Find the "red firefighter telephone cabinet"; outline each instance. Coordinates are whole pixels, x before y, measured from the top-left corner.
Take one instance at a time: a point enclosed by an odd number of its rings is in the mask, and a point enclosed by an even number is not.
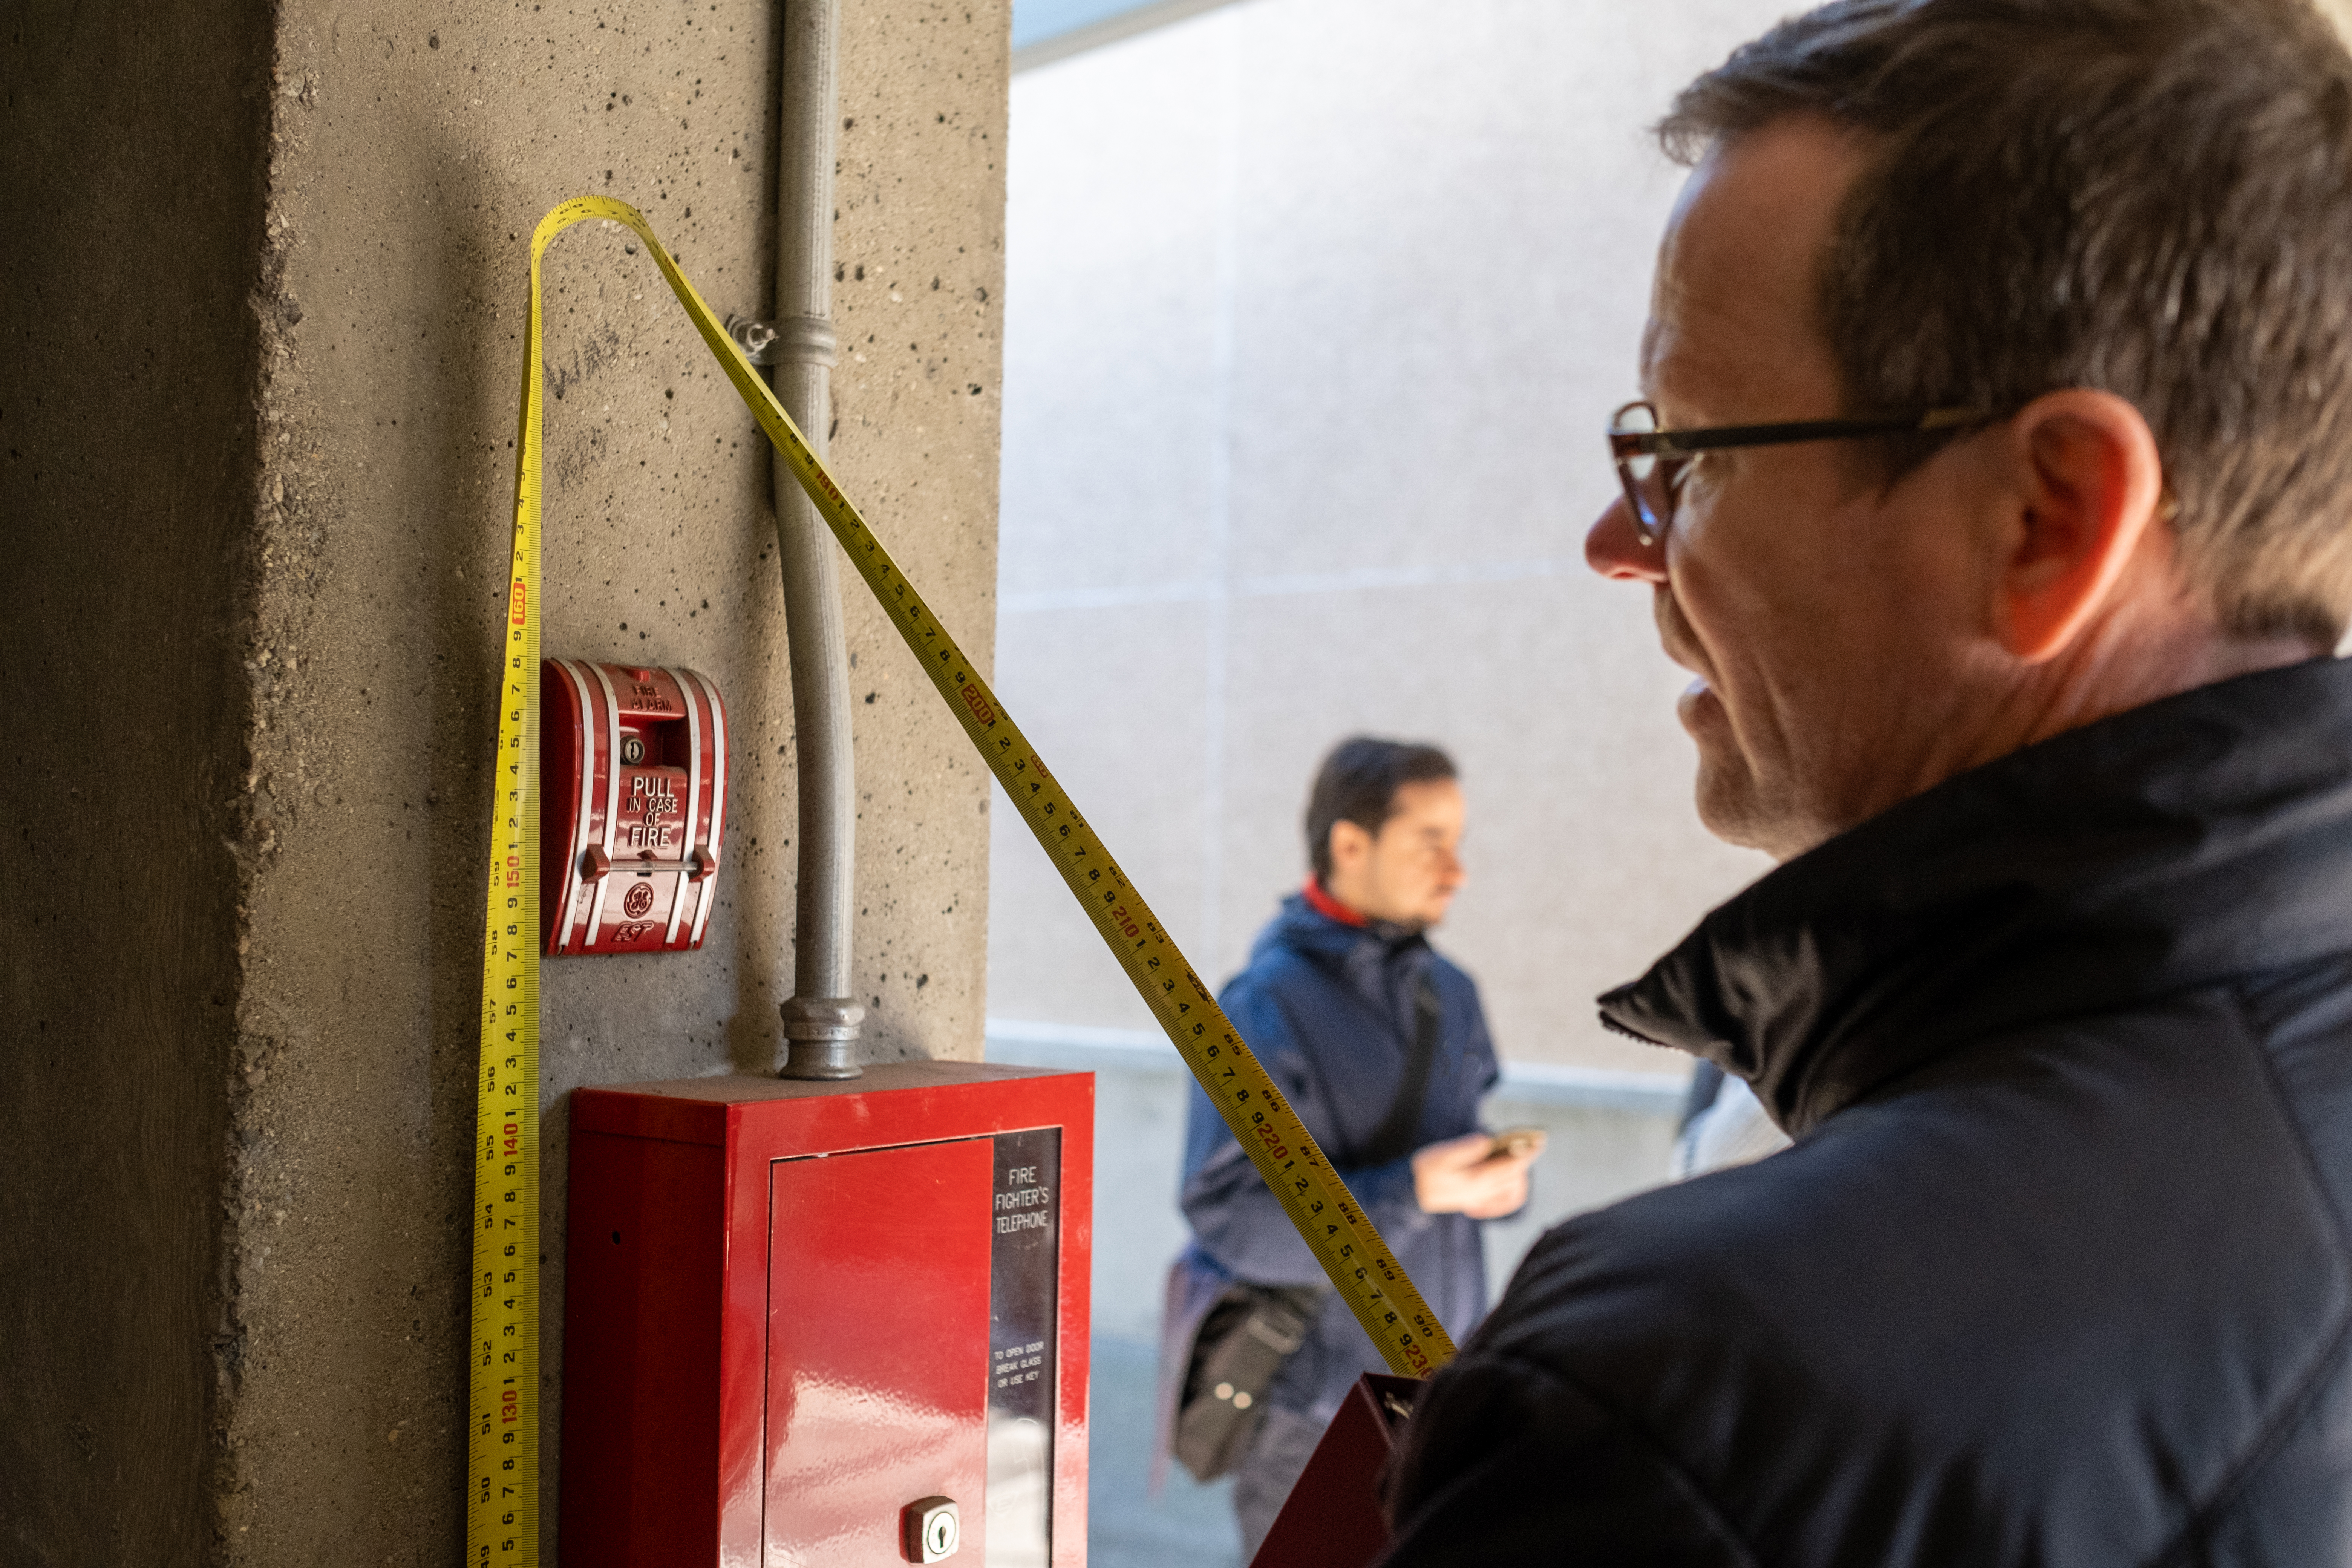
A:
[[[914,1061],[875,1066],[846,1082],[723,1078],[581,1089],[572,1096],[561,1502],[561,1559],[574,1567],[862,1568],[945,1560],[979,1568],[1078,1568],[1085,1561],[1093,1078],[989,1064]]]

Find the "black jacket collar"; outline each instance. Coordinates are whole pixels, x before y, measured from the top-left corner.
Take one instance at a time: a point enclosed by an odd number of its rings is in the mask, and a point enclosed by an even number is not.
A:
[[[1852,1101],[1969,1041],[2031,1021],[2091,1013],[2352,949],[2352,662],[2328,658],[2205,687],[2063,734],[1948,781],[1778,868],[1716,910],[1644,976],[1600,998],[1603,1023],[1641,1038],[1694,1052],[1749,1081],[1780,1124],[1800,1134]]]

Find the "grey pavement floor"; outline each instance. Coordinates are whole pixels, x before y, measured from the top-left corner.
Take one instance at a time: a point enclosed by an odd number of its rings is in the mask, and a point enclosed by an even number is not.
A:
[[[1155,1391],[1155,1350],[1126,1340],[1098,1337],[1093,1341],[1089,1434],[1088,1568],[1239,1568],[1241,1542],[1232,1511],[1230,1479],[1202,1486],[1172,1462],[1160,1495],[1151,1497],[1149,1485]]]

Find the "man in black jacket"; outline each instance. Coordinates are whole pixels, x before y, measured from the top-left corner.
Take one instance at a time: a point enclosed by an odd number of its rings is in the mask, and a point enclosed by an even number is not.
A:
[[[2352,665],[2332,658],[2352,607],[2352,59],[2302,0],[1847,0],[1782,24],[1683,92],[1664,140],[1697,164],[1663,244],[1636,405],[1611,437],[1624,491],[1587,540],[1597,570],[1652,590],[1664,650],[1699,677],[1681,702],[1709,827],[1784,862],[1601,1006],[1612,1028],[1701,1056],[1747,1081],[1797,1144],[1764,1162],[1658,1191],[1553,1230],[1418,1409],[1393,1485],[1394,1563],[2299,1565],[2352,1562]]]

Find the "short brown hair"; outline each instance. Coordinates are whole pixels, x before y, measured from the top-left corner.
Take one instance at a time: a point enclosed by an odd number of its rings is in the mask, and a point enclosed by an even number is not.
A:
[[[1329,841],[1332,827],[1341,820],[1352,822],[1376,836],[1394,811],[1395,795],[1407,784],[1456,778],[1456,769],[1447,753],[1434,746],[1360,736],[1342,741],[1324,760],[1312,787],[1305,822],[1310,861],[1318,879],[1328,878],[1331,869]]]
[[[2096,386],[2132,401],[2152,426],[2175,500],[2183,569],[2231,635],[2292,636],[2331,648],[2352,616],[2352,56],[2307,0],[1840,0],[1778,25],[1682,91],[1659,135],[1682,162],[1788,113],[1814,112],[1869,133],[1879,145],[1847,198],[1821,279],[1818,310],[1853,414],[1958,405],[2009,410],[2060,387]],[[1897,479],[1935,449],[1910,438],[1886,448],[1885,479]]]

